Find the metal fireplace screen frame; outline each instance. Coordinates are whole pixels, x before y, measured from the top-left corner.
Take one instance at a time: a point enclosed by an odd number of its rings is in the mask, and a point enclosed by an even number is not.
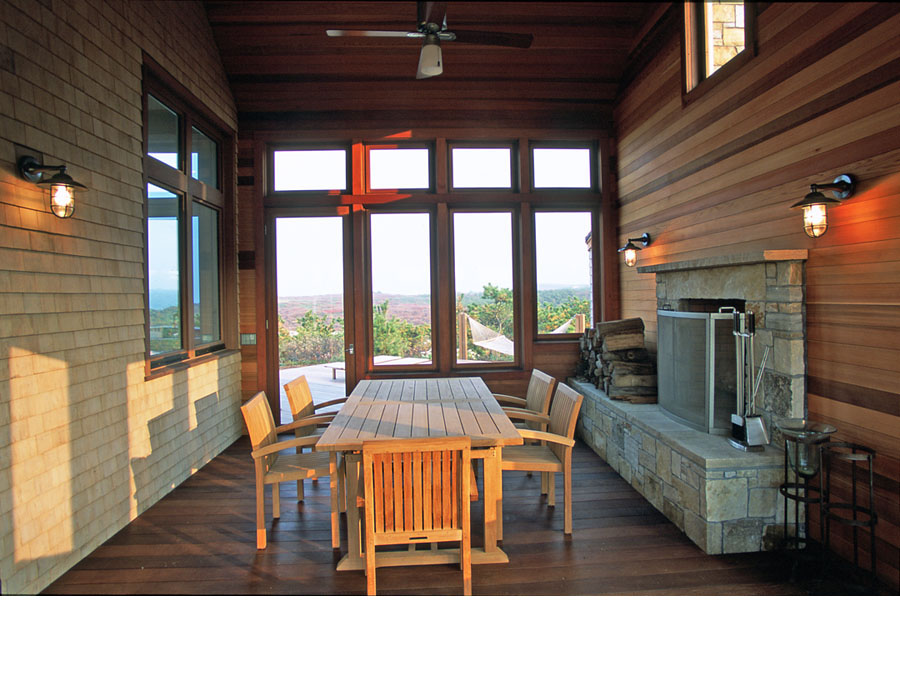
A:
[[[674,420],[705,433],[727,435],[731,434],[731,415],[736,409],[736,360],[732,313],[681,312],[658,309],[658,400],[661,410]]]

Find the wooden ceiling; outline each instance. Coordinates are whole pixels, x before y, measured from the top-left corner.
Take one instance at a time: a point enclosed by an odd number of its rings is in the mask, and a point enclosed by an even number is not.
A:
[[[399,122],[412,126],[512,125],[521,127],[594,128],[609,126],[612,105],[633,51],[669,3],[615,2],[447,2],[447,29],[530,33],[535,37],[529,49],[442,42],[444,73],[437,77],[415,80],[421,41],[414,39],[327,37],[325,29],[416,30],[417,2],[290,2],[206,0],[207,15],[236,99],[242,129],[311,125],[320,128],[332,126],[365,126]]]

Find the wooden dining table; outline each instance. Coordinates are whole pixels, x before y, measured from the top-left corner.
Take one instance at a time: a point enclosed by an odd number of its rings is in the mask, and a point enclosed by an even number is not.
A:
[[[316,444],[315,450],[344,453],[346,477],[348,552],[337,564],[338,571],[365,569],[361,537],[360,515],[357,505],[359,465],[359,454],[364,440],[465,436],[471,437],[472,457],[483,461],[484,547],[472,549],[472,564],[508,562],[508,557],[498,546],[499,525],[498,518],[502,497],[501,455],[503,446],[524,444],[522,437],[480,377],[385,379],[360,381]],[[384,559],[386,565],[405,565],[409,557],[408,551],[386,552]],[[456,562],[459,558],[459,550],[447,549],[446,553],[430,556],[430,562]]]

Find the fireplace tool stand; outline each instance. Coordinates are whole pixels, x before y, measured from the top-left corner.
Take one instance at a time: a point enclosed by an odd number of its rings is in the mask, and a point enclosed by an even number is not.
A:
[[[733,334],[735,338],[737,377],[736,378],[736,412],[731,415],[732,435],[729,439],[730,443],[739,450],[757,452],[763,450],[763,446],[769,443],[769,435],[763,418],[757,414],[755,402],[769,352],[769,346],[765,347],[764,356],[754,379],[754,354],[755,316],[753,312],[741,312],[733,311]]]

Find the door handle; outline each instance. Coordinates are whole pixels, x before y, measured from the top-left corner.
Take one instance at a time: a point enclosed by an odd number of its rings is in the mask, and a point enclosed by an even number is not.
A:
[[[355,354],[354,353],[354,346],[353,344],[349,344],[346,350],[347,353],[351,355]]]

